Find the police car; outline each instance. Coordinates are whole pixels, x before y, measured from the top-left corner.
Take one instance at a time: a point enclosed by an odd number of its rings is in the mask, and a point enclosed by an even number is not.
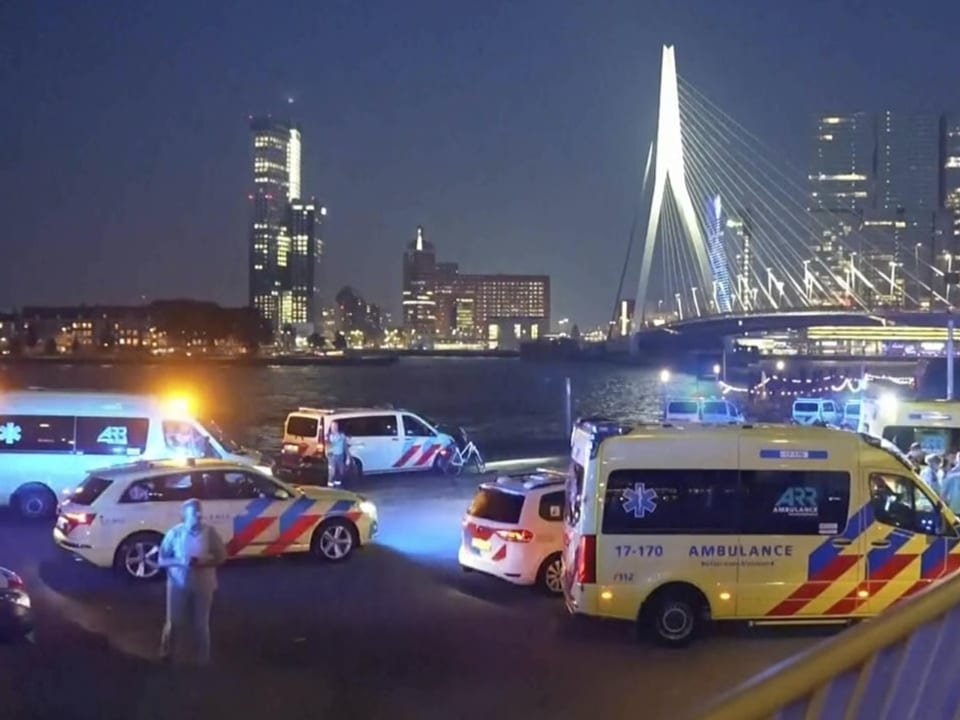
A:
[[[563,514],[566,475],[546,470],[530,474],[500,477],[494,482],[483,483],[478,489],[464,517],[459,561],[463,570],[480,572],[520,585],[532,585],[549,594],[558,595],[562,593]]]
[[[275,471],[281,477],[294,479],[305,466],[312,466],[324,474],[327,468],[326,442],[332,423],[336,423],[339,431],[347,437],[349,454],[356,474],[392,473],[438,469],[443,460],[442,451],[455,442],[451,436],[438,430],[435,425],[414,413],[406,410],[368,408],[350,408],[328,409],[301,407],[288,415],[284,424],[283,445],[279,463]]]
[[[160,576],[158,553],[163,534],[181,520],[181,503],[193,497],[203,501],[204,521],[214,526],[226,543],[229,558],[310,552],[323,560],[338,562],[348,559],[356,548],[371,541],[378,530],[377,509],[373,503],[351,492],[328,488],[289,486],[249,466],[229,461],[200,459],[145,461],[92,472],[61,506],[53,533],[56,544],[97,566],[113,569],[134,580],[149,580]]]

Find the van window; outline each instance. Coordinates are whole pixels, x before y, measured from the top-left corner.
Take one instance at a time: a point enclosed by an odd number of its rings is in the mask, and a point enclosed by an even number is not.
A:
[[[668,414],[687,415],[696,415],[698,412],[698,406],[696,402],[692,401],[675,401],[668,403]]]
[[[728,412],[727,405],[724,401],[708,401],[703,404],[703,411],[704,415],[712,415],[727,416]]]
[[[194,458],[211,457],[218,457],[212,445],[204,435],[198,430],[194,424],[188,421],[172,420],[163,420],[162,425],[166,449],[176,457],[190,457]]]
[[[815,414],[819,413],[819,404],[812,402],[799,402],[794,404],[794,411],[801,413],[811,413]]]
[[[884,524],[910,531],[930,535],[942,534],[943,526],[940,512],[928,496],[919,489],[913,480],[906,477],[889,473],[870,473],[871,504],[876,520]]]
[[[285,431],[287,435],[298,437],[318,438],[319,420],[313,417],[298,415],[292,415],[288,417]]]
[[[398,436],[396,414],[388,414],[345,418],[336,420],[341,432],[349,437],[371,437]]]
[[[839,471],[813,471],[749,470],[741,472],[741,482],[743,489],[743,513],[740,532],[747,534],[802,535],[839,534],[845,529],[849,511],[850,473]]]
[[[405,435],[409,436],[424,437],[432,437],[436,434],[422,422],[416,418],[410,415],[406,414],[402,415]]]
[[[470,505],[467,514],[477,518],[499,523],[515,524],[519,522],[525,499],[524,495],[502,491],[492,488],[480,488],[477,492]]]
[[[0,417],[0,452],[70,452],[74,451],[75,418],[71,416],[8,415]]]
[[[567,474],[565,519],[568,524],[575,525],[579,523],[583,498],[584,472],[584,467],[575,461],[571,461]]]
[[[905,426],[888,426],[882,432],[883,438],[892,442],[904,452],[908,451],[913,442],[918,442],[925,453],[943,454],[947,452],[960,450],[960,430],[953,428],[919,427]]]
[[[738,498],[738,473],[734,470],[707,470],[699,469],[677,470],[638,470],[616,470],[609,475],[604,503],[602,532],[606,534],[638,534],[651,533],[674,534],[730,534],[737,532]]]
[[[828,412],[830,413],[835,412],[836,409],[833,401],[825,401],[823,404],[823,408],[824,412]]]
[[[94,455],[118,455],[136,456],[141,454],[146,450],[149,422],[146,418],[87,417],[80,416],[76,422],[76,448],[79,453]]]

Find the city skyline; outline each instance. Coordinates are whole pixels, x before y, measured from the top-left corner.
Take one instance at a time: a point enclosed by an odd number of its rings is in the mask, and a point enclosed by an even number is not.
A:
[[[0,121],[0,137],[11,138],[0,171],[9,217],[3,244],[18,249],[17,261],[0,270],[0,305],[135,301],[141,297],[192,296],[234,305],[246,298],[246,255],[238,246],[246,232],[246,114],[282,108],[288,95],[313,149],[303,168],[304,184],[333,208],[327,230],[330,290],[349,283],[397,315],[400,280],[395,265],[410,227],[423,223],[465,265],[503,272],[546,273],[554,279],[554,315],[589,324],[608,318],[639,189],[645,148],[654,131],[658,49],[664,40],[676,43],[683,72],[752,130],[782,150],[786,161],[804,167],[807,118],[829,107],[918,110],[954,107],[948,29],[958,10],[920,4],[867,15],[848,8],[833,10],[828,31],[814,8],[790,13],[774,8],[760,18],[747,8],[720,10],[704,2],[694,13],[613,5],[598,12],[563,6],[486,9],[465,23],[461,12],[417,3],[372,22],[370,9],[329,8],[322,20],[312,7],[293,5],[282,29],[201,9],[192,19],[195,39],[178,38],[175,63],[161,50],[182,17],[173,9],[153,11],[148,22],[128,9],[111,18],[124,40],[110,45],[102,10],[73,8],[56,15],[32,8],[4,9],[5,83],[18,100]],[[270,57],[242,50],[254,32],[285,40]],[[836,52],[852,44],[870,63],[836,63]],[[294,70],[318,46],[327,64]],[[895,36],[897,53],[871,52]]]

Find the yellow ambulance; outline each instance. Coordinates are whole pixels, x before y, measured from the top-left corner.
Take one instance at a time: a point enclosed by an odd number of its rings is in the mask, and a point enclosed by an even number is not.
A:
[[[846,622],[878,613],[960,567],[958,518],[931,493],[901,456],[883,447],[879,438],[822,427],[763,425],[723,426],[624,426],[608,420],[579,421],[571,434],[572,457],[566,495],[563,571],[564,600],[572,613],[634,622],[665,646],[688,644],[710,620],[739,620],[759,624]]]

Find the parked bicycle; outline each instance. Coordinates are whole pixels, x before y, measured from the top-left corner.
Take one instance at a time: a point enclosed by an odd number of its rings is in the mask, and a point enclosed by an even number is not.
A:
[[[460,426],[459,431],[461,439],[459,443],[455,440],[442,451],[440,466],[446,474],[459,475],[465,467],[475,467],[477,474],[483,474],[486,469],[485,463],[479,450],[475,444],[469,437],[466,431]]]

